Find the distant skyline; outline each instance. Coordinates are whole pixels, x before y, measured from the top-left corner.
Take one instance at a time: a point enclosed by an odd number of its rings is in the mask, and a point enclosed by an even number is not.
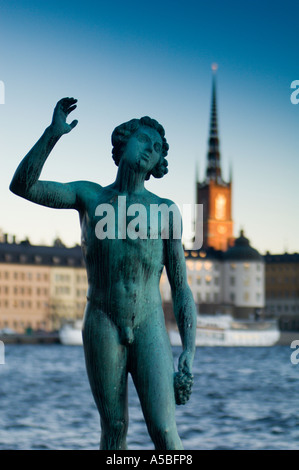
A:
[[[291,102],[292,82],[299,79],[297,52],[299,3],[295,1],[258,1],[244,2],[215,0],[212,5],[202,1],[153,1],[149,4],[134,1],[96,2],[45,1],[29,0],[17,2],[0,2],[0,82],[3,86],[0,90],[0,227],[4,233],[15,234],[19,241],[27,237],[35,244],[50,244],[59,236],[68,247],[80,242],[79,219],[75,211],[54,210],[35,205],[12,194],[8,188],[15,169],[49,124],[56,101],[65,96],[73,96],[78,99],[78,107],[71,118],[79,121],[78,126],[59,141],[45,165],[41,178],[59,181],[90,180],[107,186],[115,179],[117,169],[111,157],[111,133],[117,125],[132,118],[148,115],[156,119],[164,126],[170,147],[168,158],[170,172],[160,180],[150,179],[147,188],[163,197],[169,198],[179,205],[195,203],[196,167],[200,180],[205,176],[212,80],[211,64],[217,63],[217,93],[221,164],[224,179],[228,179],[231,168],[233,177],[233,216],[235,237],[243,229],[251,244],[262,253],[299,252],[298,184],[299,164],[299,106]],[[1,96],[5,91],[5,102],[1,105]],[[185,234],[189,227],[185,221]]]

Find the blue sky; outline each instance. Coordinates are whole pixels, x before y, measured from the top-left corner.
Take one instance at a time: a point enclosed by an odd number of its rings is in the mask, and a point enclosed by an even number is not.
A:
[[[161,180],[150,179],[147,188],[174,201],[181,207],[195,202],[195,168],[198,163],[201,179],[205,172],[211,93],[211,63],[217,62],[218,111],[223,177],[228,177],[230,165],[233,171],[233,216],[236,236],[242,227],[253,245],[262,252],[298,252],[298,242],[299,107],[290,103],[291,82],[299,78],[299,62],[297,49],[299,4],[295,1],[189,1],[163,1],[65,2],[31,1],[0,1],[0,79],[5,83],[5,104],[0,104],[0,199],[1,227],[4,232],[15,234],[19,240],[28,236],[33,243],[50,243],[59,235],[67,245],[81,241],[77,212],[52,210],[32,204],[10,193],[8,187],[16,167],[50,122],[54,106],[64,95],[78,98],[78,109],[72,114],[80,123],[71,133],[60,140],[45,165],[41,178],[59,181],[90,180],[104,185],[112,182],[117,174],[111,155],[111,133],[115,126],[134,117],[148,115],[158,120],[164,126],[169,144],[169,173]],[[185,221],[185,234],[189,230]]]

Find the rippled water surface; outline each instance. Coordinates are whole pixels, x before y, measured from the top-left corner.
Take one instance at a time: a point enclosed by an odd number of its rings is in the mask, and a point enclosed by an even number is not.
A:
[[[197,348],[194,366],[195,381],[192,397],[187,405],[178,407],[176,413],[179,432],[186,450],[209,449],[299,449],[299,366],[291,363],[290,358],[292,350],[284,345],[271,348]],[[0,365],[0,449],[28,450],[33,449],[98,449],[100,437],[100,421],[90,390],[86,374],[82,348],[57,345],[6,345],[5,350],[5,365]],[[129,449],[153,449],[140,409],[135,390],[130,380],[129,389],[129,410],[130,418],[128,438]],[[181,349],[174,348],[175,362]]]

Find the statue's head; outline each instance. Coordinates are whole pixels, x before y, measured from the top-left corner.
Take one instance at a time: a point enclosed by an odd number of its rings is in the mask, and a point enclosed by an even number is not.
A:
[[[146,176],[146,180],[148,180],[152,174],[156,178],[162,178],[168,171],[167,167],[168,163],[165,157],[167,156],[169,146],[166,140],[164,128],[155,120],[147,116],[137,119],[133,119],[120,125],[113,130],[111,141],[112,139],[112,156],[115,163],[118,167],[119,164],[126,146],[131,136],[141,127],[148,127],[157,131],[162,140],[162,148],[160,160],[156,165]]]

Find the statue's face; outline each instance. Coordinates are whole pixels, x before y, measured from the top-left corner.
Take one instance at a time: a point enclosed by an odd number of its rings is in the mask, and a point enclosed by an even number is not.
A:
[[[162,139],[159,133],[153,128],[142,126],[130,137],[125,148],[122,156],[122,160],[125,160],[132,168],[141,169],[146,173],[150,172],[160,160],[162,152]]]

